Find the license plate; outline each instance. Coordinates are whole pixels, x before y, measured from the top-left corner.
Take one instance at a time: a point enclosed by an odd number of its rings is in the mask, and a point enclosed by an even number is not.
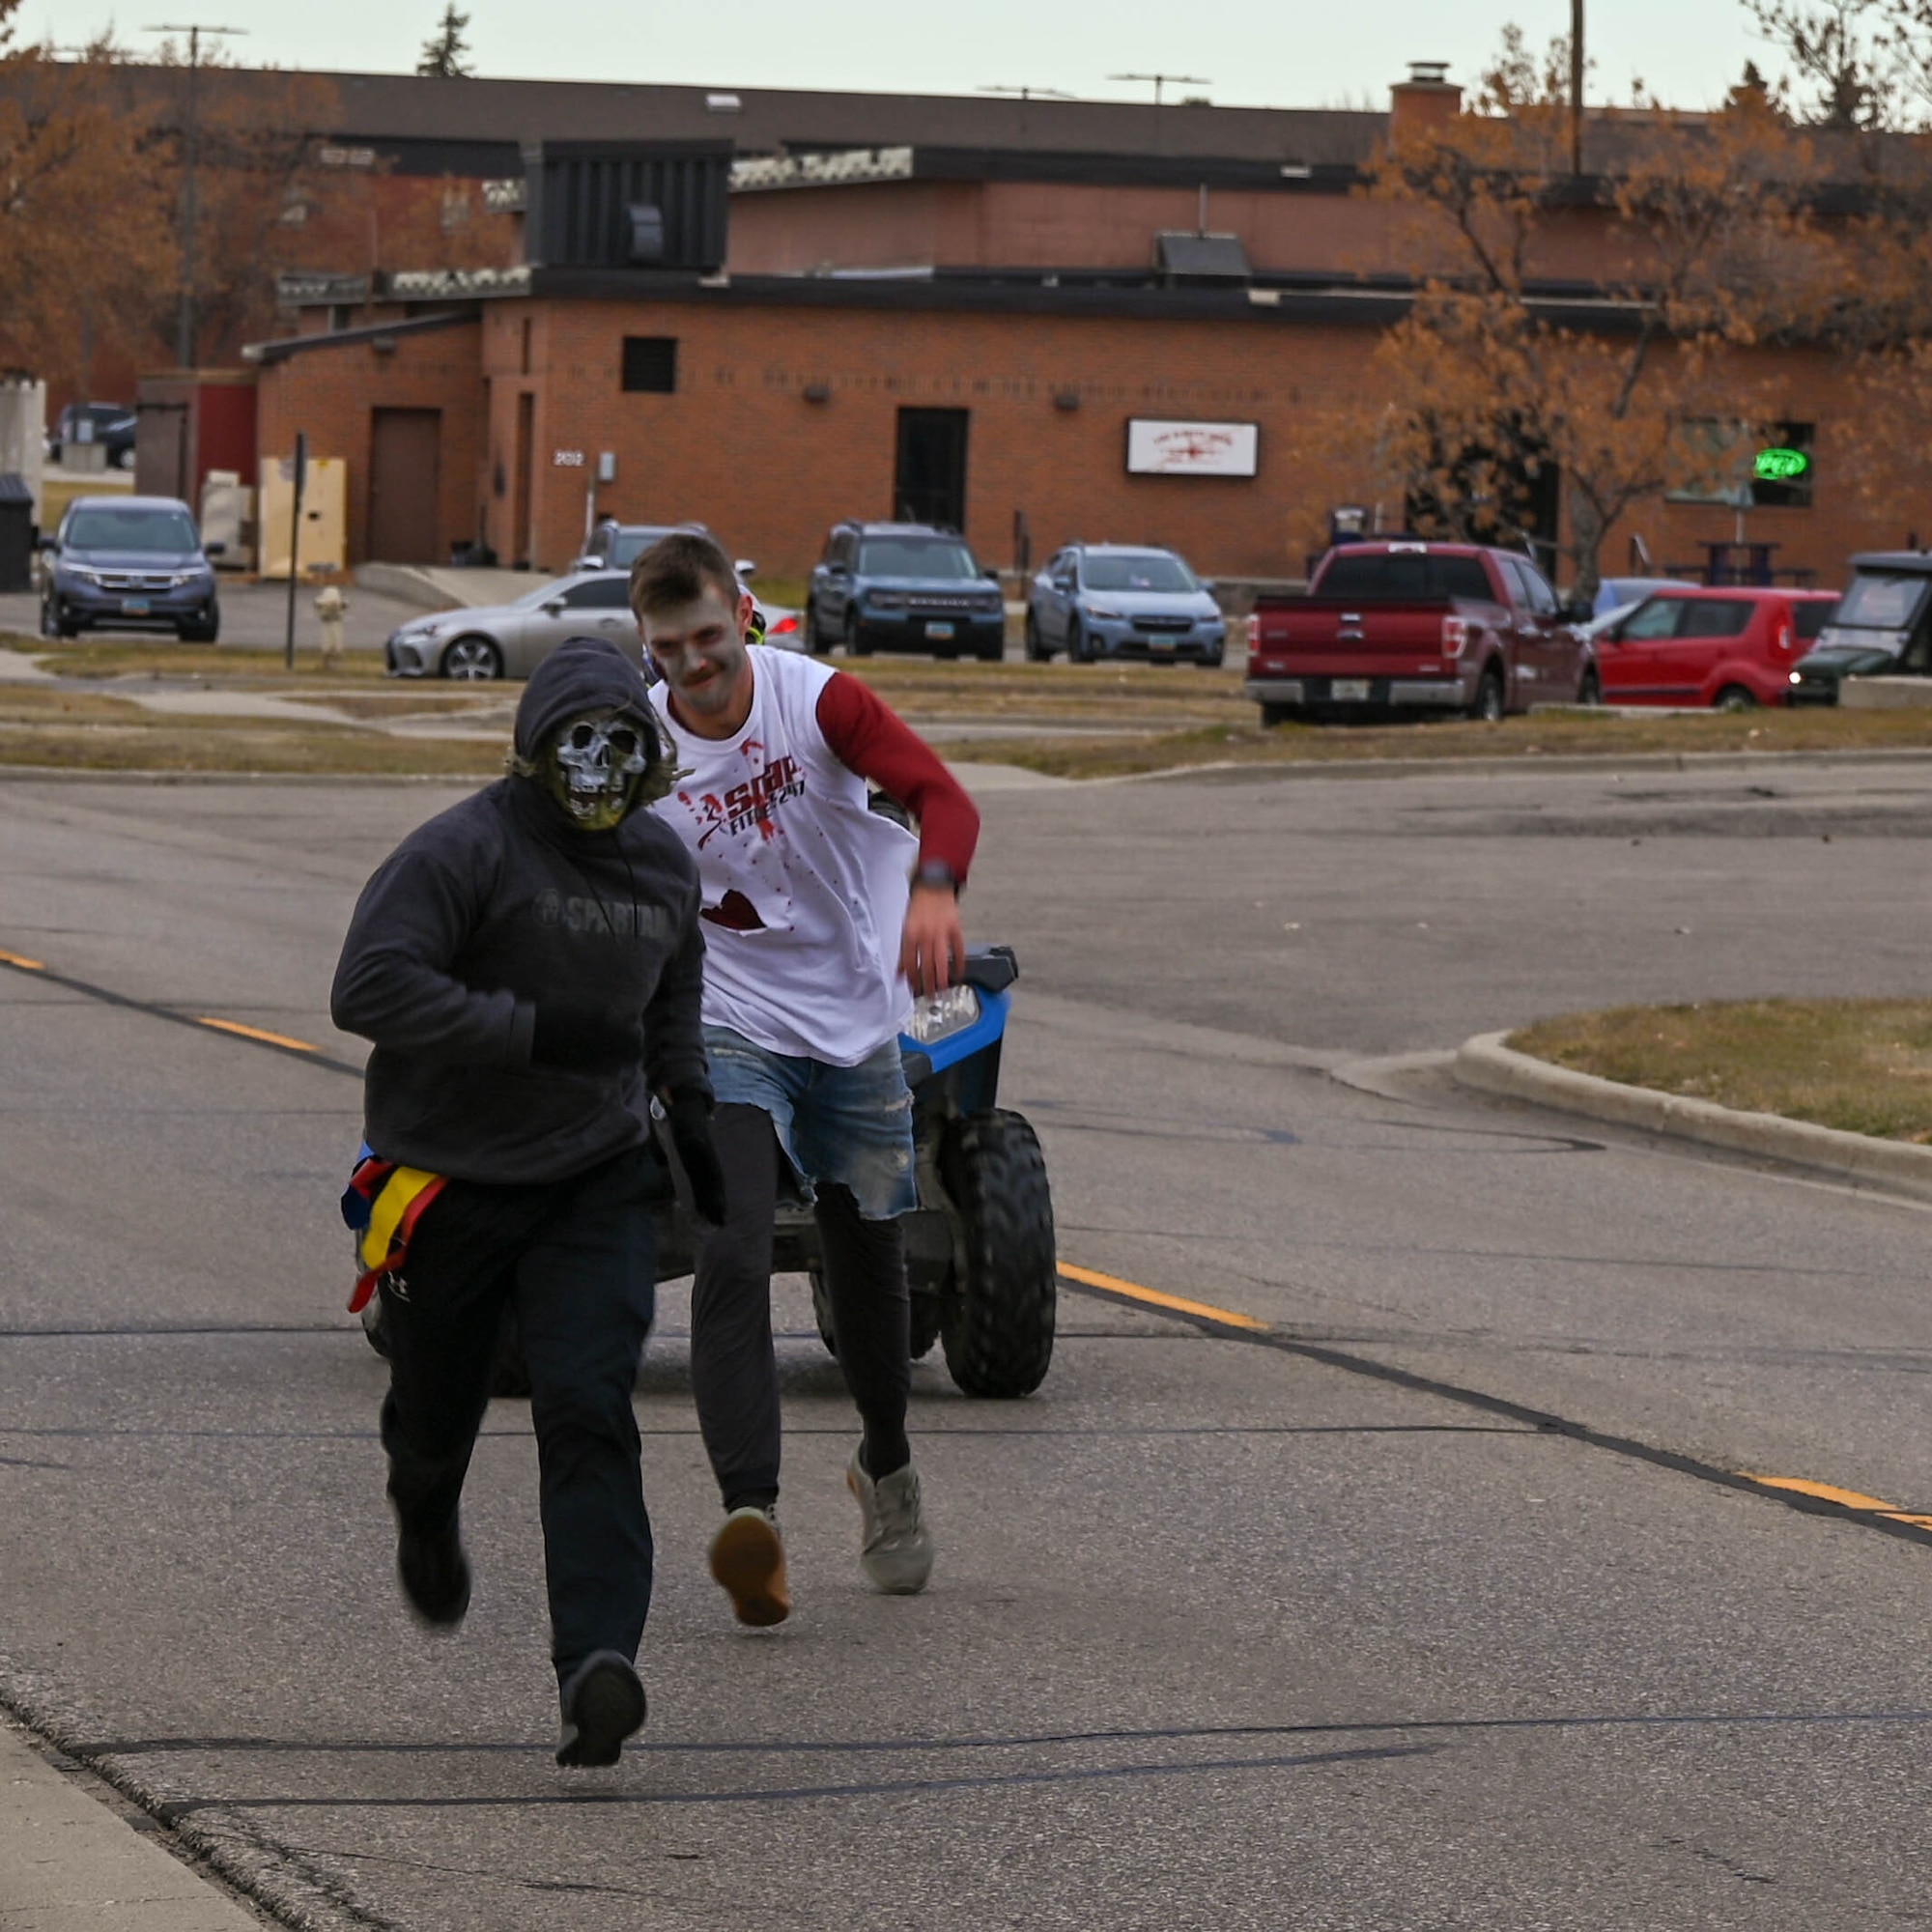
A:
[[[1176,649],[1176,639],[1172,637],[1154,636],[1150,641],[1151,651],[1158,653],[1164,652],[1171,653]]]
[[[124,598],[122,606],[123,613],[132,615],[147,615],[151,610],[151,601],[146,598]]]
[[[928,639],[949,639],[953,638],[956,629],[952,621],[927,621],[924,627],[924,634]]]
[[[1340,701],[1366,701],[1370,698],[1372,686],[1370,679],[1336,679],[1331,681],[1330,695],[1333,699]]]

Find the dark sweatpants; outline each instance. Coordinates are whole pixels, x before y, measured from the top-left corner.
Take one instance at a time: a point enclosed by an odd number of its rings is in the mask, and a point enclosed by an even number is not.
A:
[[[770,1286],[781,1153],[770,1115],[748,1104],[720,1104],[713,1119],[713,1137],[727,1182],[728,1221],[705,1236],[698,1250],[693,1294],[692,1378],[702,1435],[726,1507],[775,1497],[780,1488],[781,1441],[780,1396],[772,1338]],[[846,1187],[820,1185],[815,1209],[841,1371],[865,1427],[866,1468],[876,1477],[906,1463],[905,1421],[910,1388],[909,1306],[902,1230],[897,1220],[866,1221]]]
[[[514,1305],[531,1385],[554,1657],[560,1681],[592,1651],[611,1648],[635,1659],[651,1596],[653,1546],[641,1486],[639,1438],[631,1400],[637,1365],[654,1315],[653,1204],[667,1184],[656,1154],[637,1147],[564,1181],[537,1186],[450,1181],[416,1225],[402,1284],[383,1282],[392,1383],[382,1412],[382,1436],[390,1461],[389,1492],[402,1520],[431,1528],[452,1520],[488,1401],[492,1359],[504,1307]]]

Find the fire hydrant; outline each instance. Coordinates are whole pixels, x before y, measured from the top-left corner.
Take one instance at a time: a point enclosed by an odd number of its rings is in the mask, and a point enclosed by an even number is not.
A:
[[[349,605],[340,588],[333,584],[325,584],[316,595],[313,603],[320,628],[322,664],[325,671],[339,668],[345,646],[344,639],[345,619]]]

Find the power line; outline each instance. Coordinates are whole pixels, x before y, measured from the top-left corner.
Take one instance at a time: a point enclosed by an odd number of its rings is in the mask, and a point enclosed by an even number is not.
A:
[[[249,31],[206,23],[163,23],[143,28],[144,33],[187,34],[189,54],[186,100],[184,124],[183,270],[177,351],[177,361],[183,369],[194,368],[197,355],[196,280],[196,256],[199,53],[202,36],[242,37]]]

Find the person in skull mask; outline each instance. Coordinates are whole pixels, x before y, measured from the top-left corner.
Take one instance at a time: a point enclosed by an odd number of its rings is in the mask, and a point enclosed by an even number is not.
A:
[[[651,1135],[651,1096],[661,1098],[700,1215],[724,1219],[724,1181],[709,1133],[712,1097],[700,1027],[702,946],[696,869],[679,839],[644,807],[668,789],[671,776],[640,668],[609,639],[575,639],[558,648],[532,675],[518,710],[510,775],[418,827],[376,871],[357,902],[335,977],[330,1009],[337,1026],[374,1041],[365,1079],[366,1138],[384,1183],[412,1197],[386,1223],[409,1231],[380,1274],[392,1378],[381,1414],[403,1594],[424,1624],[451,1628],[465,1617],[472,1583],[459,1530],[459,1494],[488,1400],[493,1351],[505,1308],[514,1308],[531,1385],[554,1665],[563,1708],[559,1764],[612,1764],[646,1710],[634,1662],[649,1607],[653,1553],[631,1396],[636,1368],[654,1312],[653,1207],[669,1185]]]

